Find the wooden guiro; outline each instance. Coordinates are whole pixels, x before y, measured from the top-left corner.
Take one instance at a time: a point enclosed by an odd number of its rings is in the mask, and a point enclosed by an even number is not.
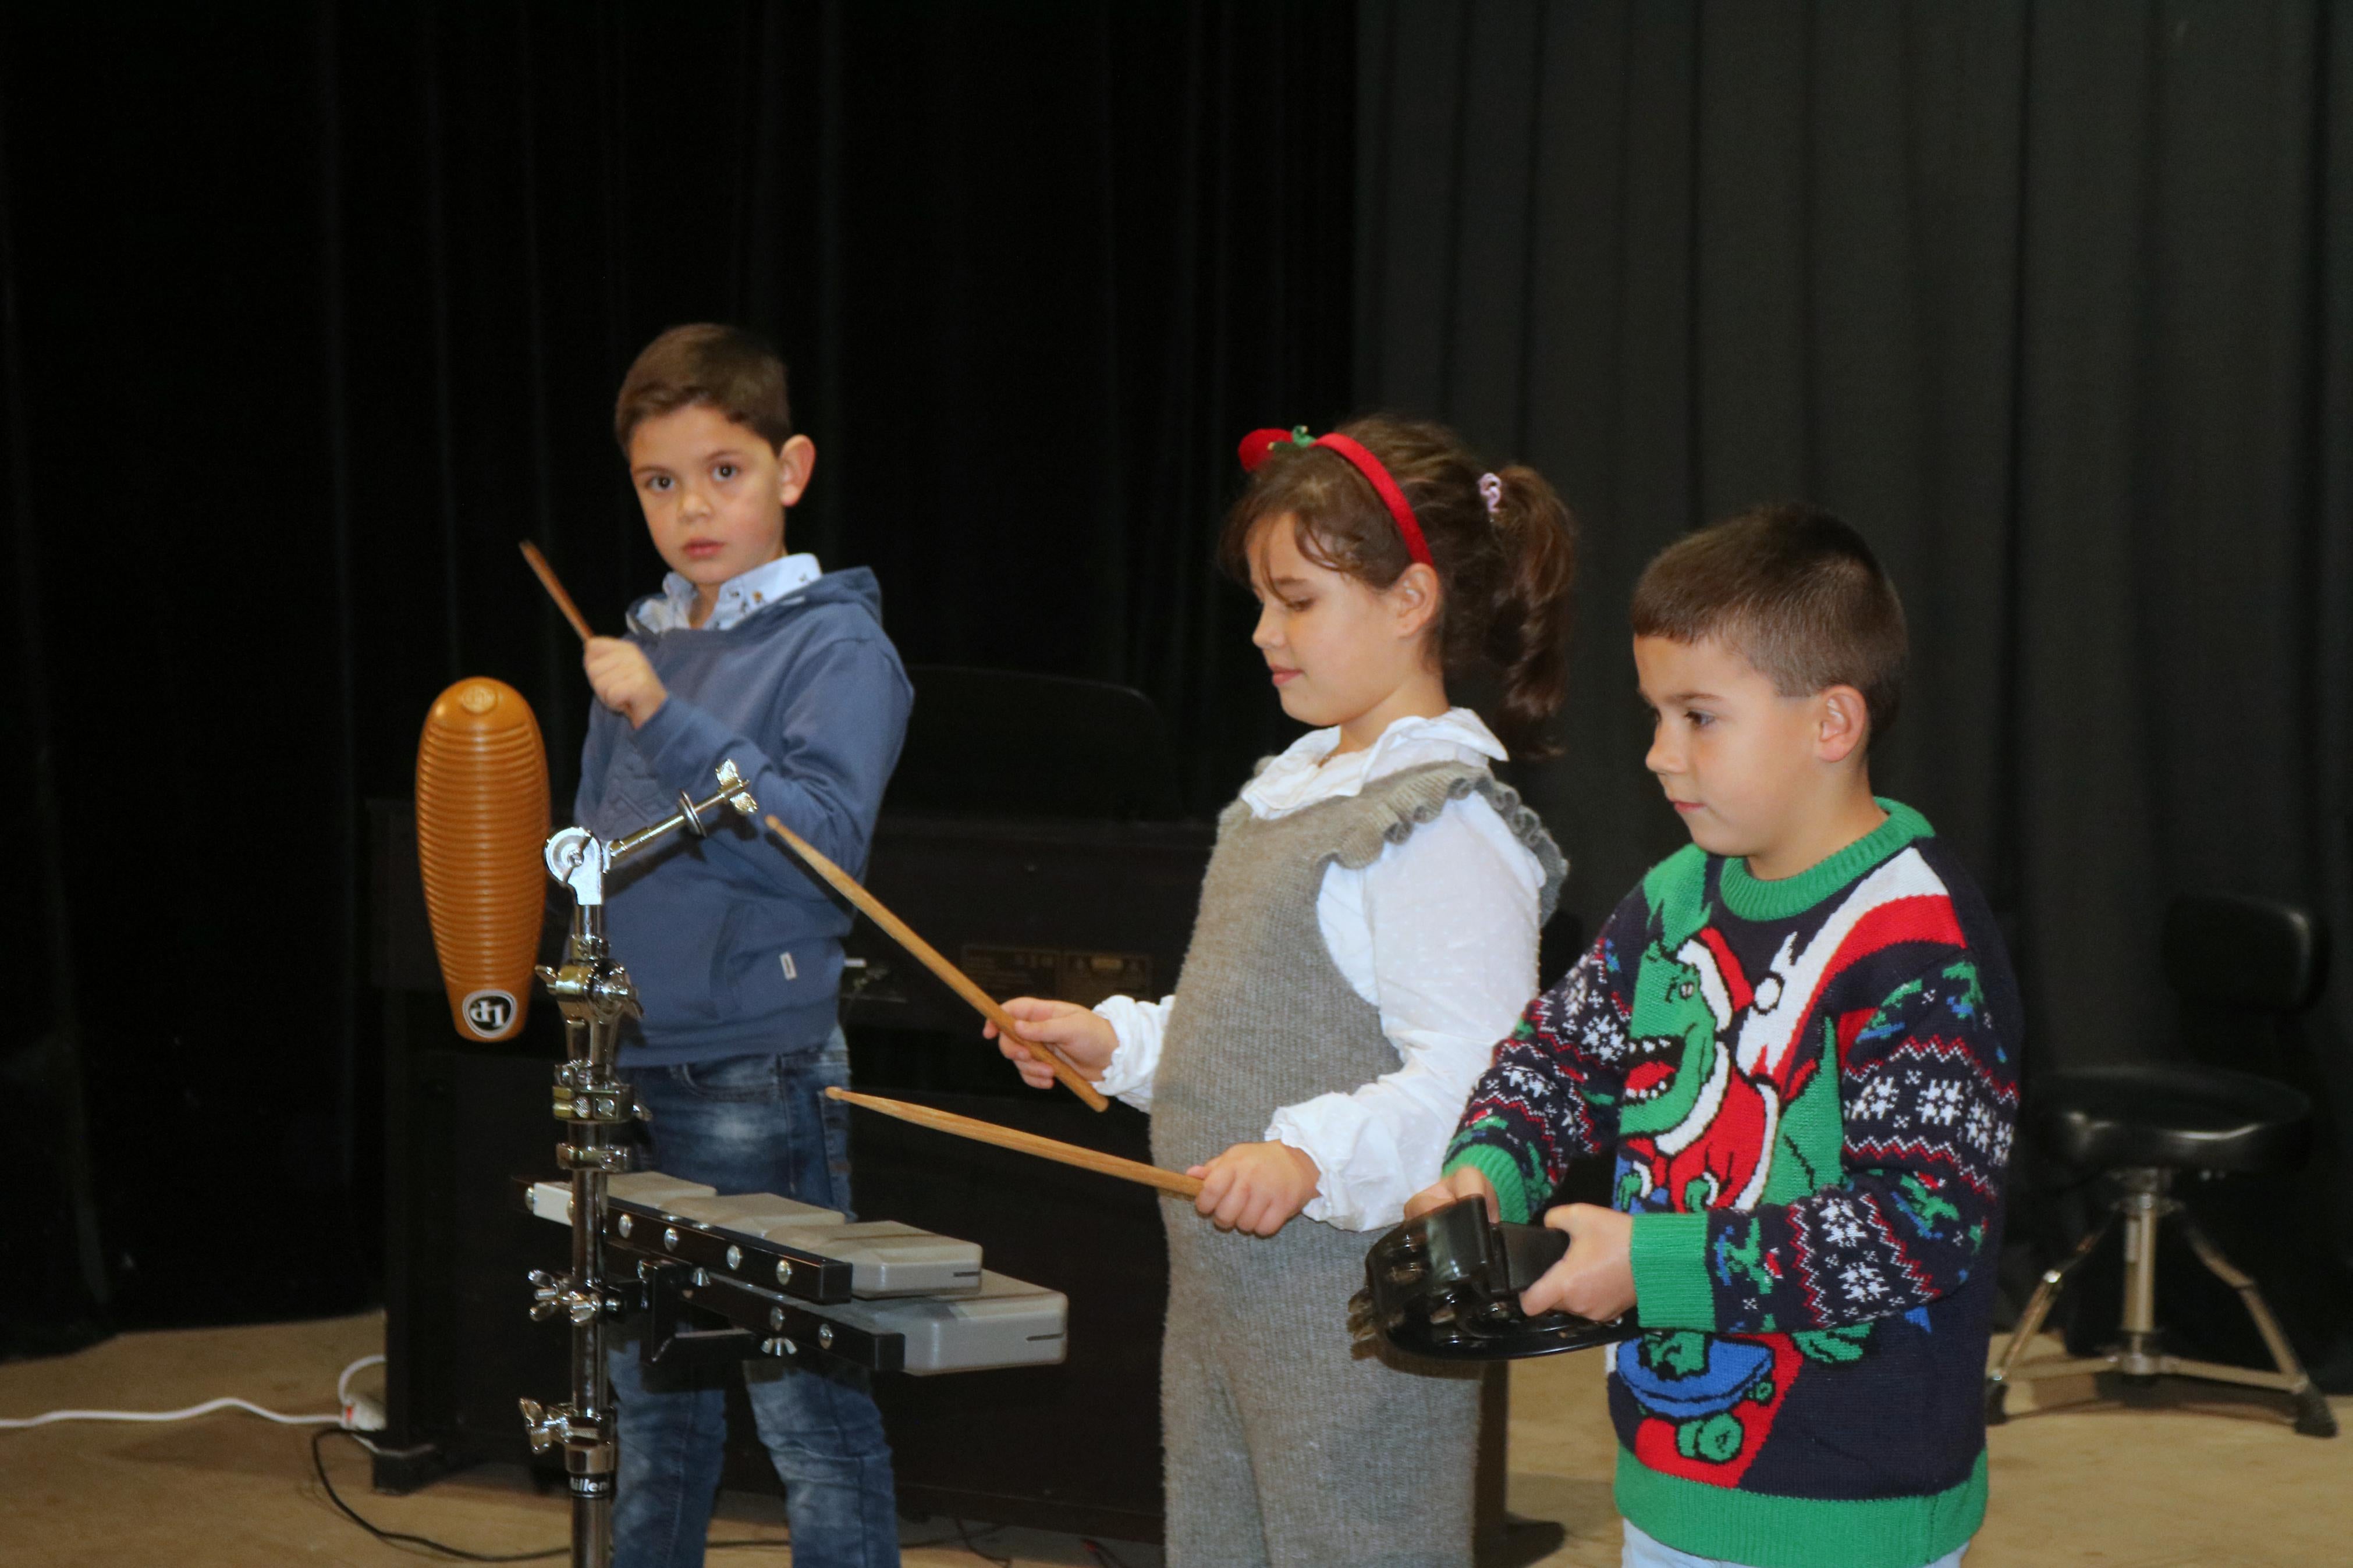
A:
[[[425,721],[416,761],[416,822],[418,862],[436,951],[448,991],[453,1022],[462,1037],[486,1041],[512,1039],[524,1026],[547,873],[541,855],[550,817],[548,770],[542,736],[530,706],[518,691],[493,678],[475,677],[459,681],[438,696]]]

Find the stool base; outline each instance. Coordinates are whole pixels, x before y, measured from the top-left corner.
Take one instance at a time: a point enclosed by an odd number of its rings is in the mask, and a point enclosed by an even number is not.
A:
[[[2006,1393],[2010,1386],[2048,1377],[2115,1372],[2137,1380],[2172,1375],[2277,1390],[2288,1394],[2295,1404],[2296,1433],[2334,1438],[2338,1425],[2325,1397],[2306,1372],[2252,1279],[2231,1264],[2169,1191],[2171,1172],[2155,1168],[2134,1168],[2116,1173],[2125,1188],[2106,1217],[2069,1256],[2042,1275],[1996,1370],[1986,1379],[1985,1413],[1989,1426],[2006,1421]],[[2162,1351],[2156,1319],[2156,1245],[2159,1224],[2173,1217],[2202,1265],[2239,1294],[2274,1362],[2275,1371],[2245,1368],[2170,1355]],[[2098,1356],[2023,1359],[2069,1275],[2086,1259],[2121,1218],[2125,1232],[2125,1297],[2119,1342]]]

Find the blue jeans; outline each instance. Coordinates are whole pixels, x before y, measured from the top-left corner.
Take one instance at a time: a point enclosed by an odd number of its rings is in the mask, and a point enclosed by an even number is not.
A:
[[[821,1051],[787,1056],[743,1057],[672,1068],[636,1068],[624,1073],[650,1113],[651,1166],[668,1174],[712,1185],[722,1194],[765,1191],[849,1212],[847,1106],[822,1097],[825,1086],[848,1084],[847,1046],[839,1029]],[[785,1486],[794,1562],[800,1568],[895,1568],[899,1562],[893,1474],[885,1434],[864,1373],[852,1369],[809,1370],[766,1362],[744,1365],[745,1384],[759,1434]],[[649,1373],[632,1337],[617,1343],[609,1355],[619,1446],[614,1530],[616,1568],[688,1568],[702,1563],[726,1437],[723,1384],[712,1375]]]
[[[1685,1553],[1655,1540],[1629,1521],[1621,1521],[1624,1532],[1620,1568],[1739,1568],[1740,1565]],[[1923,1568],[1959,1568],[1968,1546],[1965,1545]]]

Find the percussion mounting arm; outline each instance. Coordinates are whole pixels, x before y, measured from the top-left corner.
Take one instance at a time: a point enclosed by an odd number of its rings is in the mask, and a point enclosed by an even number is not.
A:
[[[714,770],[719,789],[700,803],[681,790],[678,796],[680,810],[666,819],[608,842],[599,840],[582,826],[567,826],[548,838],[543,856],[552,878],[570,888],[578,904],[589,906],[603,904],[603,877],[614,862],[681,826],[697,837],[708,837],[712,817],[723,805],[748,818],[754,817],[759,808],[731,758]]]
[[[703,801],[694,802],[685,791],[679,792],[679,812],[662,821],[613,841],[608,847],[609,858],[617,860],[681,825],[696,837],[707,837],[712,828],[705,814],[712,814],[723,804],[747,818],[754,818],[758,808],[732,760],[723,761],[714,772],[721,788]]]

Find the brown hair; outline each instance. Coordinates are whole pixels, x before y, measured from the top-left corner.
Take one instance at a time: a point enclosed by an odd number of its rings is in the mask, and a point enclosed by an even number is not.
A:
[[[1647,567],[1635,590],[1630,611],[1633,634],[1693,645],[1713,637],[1740,654],[1786,697],[1808,696],[1836,685],[1852,685],[1865,700],[1873,742],[1887,731],[1898,716],[1907,650],[1906,621],[1896,592],[1864,540],[1851,526],[1824,510],[1799,501],[1755,507],[1686,536],[1663,550]]]
[[[1502,689],[1494,729],[1517,756],[1548,755],[1542,727],[1564,700],[1576,565],[1575,519],[1546,481],[1532,468],[1515,465],[1494,469],[1501,494],[1492,516],[1481,491],[1482,466],[1456,434],[1432,422],[1375,415],[1339,427],[1376,457],[1405,494],[1425,537],[1441,588],[1434,634],[1441,666],[1448,673],[1493,672]],[[1261,521],[1291,514],[1298,547],[1309,560],[1385,591],[1412,562],[1397,522],[1366,478],[1345,458],[1331,449],[1279,446],[1257,469],[1227,519],[1219,542],[1219,559],[1229,572],[1247,582],[1250,537]]]
[[[773,449],[780,450],[793,434],[784,363],[765,343],[733,326],[703,323],[674,327],[659,335],[640,353],[626,375],[615,405],[615,436],[625,455],[636,428],[644,421],[693,405],[706,405],[763,437]]]

